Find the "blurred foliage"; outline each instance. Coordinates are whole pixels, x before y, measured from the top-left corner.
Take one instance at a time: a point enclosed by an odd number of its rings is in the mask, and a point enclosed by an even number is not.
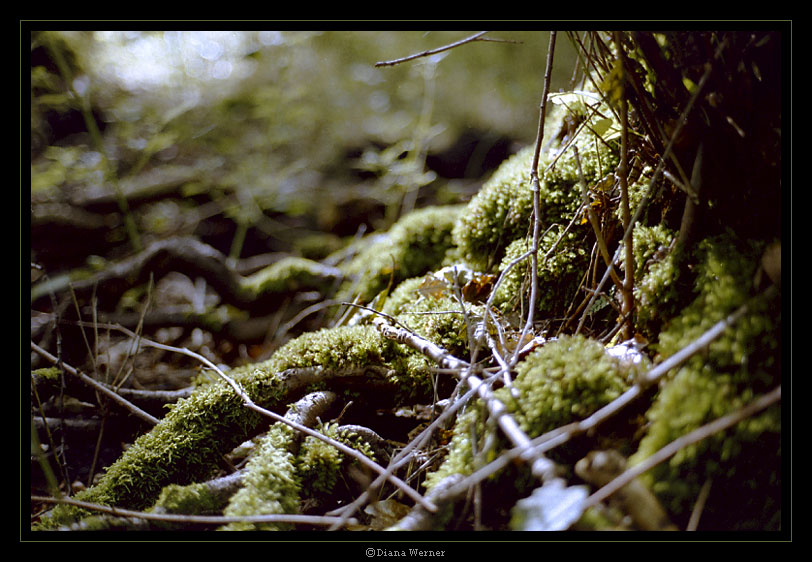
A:
[[[426,152],[448,146],[466,129],[486,131],[526,143],[533,142],[548,36],[546,32],[490,32],[487,37],[507,42],[477,42],[437,55],[390,67],[375,68],[375,62],[397,58],[451,43],[472,34],[464,31],[77,31],[44,32],[31,32],[31,192],[52,197],[69,188],[92,186],[106,188],[100,164],[106,155],[122,181],[150,171],[184,168],[192,172],[183,188],[186,195],[205,193],[224,202],[226,215],[239,224],[252,224],[268,211],[293,215],[312,214],[315,207],[370,196],[369,188],[361,192],[350,172],[364,169],[378,180],[371,195],[389,207],[435,179],[423,166]],[[93,146],[75,114],[87,100],[104,138],[103,155]],[[571,45],[563,43],[556,54],[560,74],[553,77],[563,88],[571,65],[564,62]],[[55,45],[67,62],[70,76],[52,63],[47,45]],[[410,156],[393,161],[393,150]]]

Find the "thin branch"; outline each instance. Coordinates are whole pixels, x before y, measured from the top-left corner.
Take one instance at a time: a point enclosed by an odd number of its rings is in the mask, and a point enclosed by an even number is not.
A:
[[[201,525],[223,525],[236,522],[259,523],[286,523],[324,526],[333,524],[337,518],[328,516],[317,516],[293,514],[275,514],[244,516],[209,516],[160,513],[137,511],[125,509],[66,498],[57,498],[33,495],[31,500],[49,503],[62,503],[72,505],[83,509],[103,512],[114,516],[126,518],[135,518],[154,521]],[[349,522],[356,523],[355,519]]]
[[[384,336],[409,346],[438,363],[443,368],[459,369],[461,379],[465,381],[471,389],[476,391],[487,407],[489,412],[507,438],[518,448],[525,450],[524,459],[532,462],[532,472],[542,480],[546,480],[554,476],[554,466],[552,462],[540,455],[536,454],[532,451],[530,439],[521,429],[502,402],[495,398],[487,383],[472,373],[469,364],[455,357],[434,343],[416,334],[391,326],[377,316],[372,322]]]
[[[60,363],[65,371],[78,378],[138,417],[152,425],[157,425],[159,420],[131,403],[115,392],[70,365],[63,362],[32,341],[31,344],[31,349],[49,361],[55,364]]]
[[[375,67],[393,66],[419,58],[430,56],[447,51],[471,42],[480,41],[505,42],[516,43],[516,41],[486,38],[482,37],[489,31],[482,31],[459,41],[437,48],[424,51],[397,59],[385,61],[380,61],[375,63]]]
[[[531,284],[529,308],[527,320],[519,340],[523,341],[527,333],[532,332],[538,287],[538,251],[541,225],[540,216],[540,189],[538,173],[538,168],[544,132],[544,127],[546,116],[547,98],[548,98],[556,38],[556,32],[551,30],[547,56],[542,97],[540,104],[540,112],[537,135],[531,167],[530,176],[533,199],[533,236],[531,250]]]
[[[708,478],[704,483],[699,493],[687,525],[686,526],[686,531],[696,531],[702,513],[709,495],[712,484],[712,479]]]

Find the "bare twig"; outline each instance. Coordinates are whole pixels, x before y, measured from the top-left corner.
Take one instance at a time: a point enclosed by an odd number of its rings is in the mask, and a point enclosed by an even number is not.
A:
[[[159,420],[136,406],[105,386],[73,367],[63,362],[32,341],[31,344],[31,349],[44,358],[55,364],[60,363],[65,371],[76,377],[113,401],[143,420],[153,425],[159,424]]]
[[[533,234],[531,250],[531,281],[530,300],[527,320],[519,340],[523,341],[528,332],[532,332],[538,287],[538,251],[541,225],[540,212],[540,189],[538,173],[538,168],[544,133],[544,127],[546,116],[547,97],[548,96],[554,55],[556,32],[551,30],[547,56],[542,97],[540,104],[540,113],[536,140],[530,173],[531,186],[533,198]]]
[[[444,52],[471,42],[480,41],[504,42],[517,43],[515,41],[488,38],[482,37],[489,31],[482,31],[456,42],[437,48],[424,51],[404,57],[392,60],[375,62],[375,67],[393,66],[419,58],[425,57]]]
[[[55,498],[44,496],[32,496],[31,500],[49,503],[62,503],[72,505],[84,509],[103,512],[117,517],[134,518],[156,521],[187,524],[204,525],[223,525],[236,522],[257,523],[288,523],[324,526],[334,524],[336,517],[289,514],[278,514],[243,516],[212,516],[159,513],[136,511],[98,504],[67,498]]]
[[[601,232],[598,220],[591,206],[587,201],[588,195],[588,187],[583,172],[579,152],[576,145],[574,148],[574,154],[576,161],[582,188],[582,205],[586,210],[588,219],[596,238],[596,242],[600,253],[603,258],[606,265],[609,266],[612,258],[609,254],[608,248]],[[624,285],[612,268],[610,276],[620,290],[624,290]]]
[[[538,477],[545,480],[554,476],[554,467],[552,462],[540,455],[535,454],[530,447],[531,443],[528,437],[509,413],[503,403],[494,397],[487,383],[472,373],[469,364],[455,357],[434,343],[416,334],[391,326],[381,319],[377,317],[372,321],[384,336],[409,346],[435,361],[442,367],[446,368],[459,369],[461,379],[465,381],[471,389],[475,390],[486,405],[492,417],[509,440],[517,447],[525,450],[524,459],[532,462],[533,473]]]
[[[699,493],[687,525],[686,526],[686,531],[694,531],[697,529],[701,515],[704,509],[705,504],[709,495],[712,484],[712,479],[708,478],[704,483]]]

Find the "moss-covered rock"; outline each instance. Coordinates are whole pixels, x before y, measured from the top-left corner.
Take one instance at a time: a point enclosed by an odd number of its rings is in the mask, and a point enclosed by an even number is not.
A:
[[[780,523],[780,437],[781,427],[780,406],[774,406],[722,433],[714,435],[682,450],[669,460],[648,472],[644,478],[675,518],[687,518],[704,483],[710,479],[713,483],[703,519],[710,528],[767,529]],[[631,464],[639,463],[670,442],[719,417],[737,410],[780,383],[780,305],[762,296],[750,302],[748,312],[701,353],[692,357],[680,368],[670,373],[647,415],[650,424],[637,452],[630,460]],[[695,285],[697,297],[662,331],[657,348],[663,357],[673,355],[751,298],[752,282],[760,251],[758,246],[725,235],[703,241],[698,247]]]

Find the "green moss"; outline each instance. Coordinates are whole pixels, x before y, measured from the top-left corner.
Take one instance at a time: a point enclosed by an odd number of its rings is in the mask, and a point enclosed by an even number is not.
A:
[[[523,430],[532,438],[555,428],[588,416],[601,407],[615,399],[628,388],[633,375],[620,361],[607,353],[603,345],[596,341],[580,336],[562,336],[531,353],[518,366],[513,386],[519,397],[514,399],[508,389],[500,389],[496,394],[510,409]]]
[[[565,225],[555,225],[544,233],[540,240],[539,249],[538,278],[541,289],[538,294],[537,309],[542,317],[560,317],[567,310],[576,294],[589,263],[589,251],[582,232],[572,231],[566,233],[548,258],[543,258],[560,237]],[[530,258],[528,257],[512,267],[497,290],[493,303],[505,312],[519,308],[521,304],[521,298],[528,293],[525,283],[529,283]],[[529,241],[523,238],[516,240],[508,246],[503,260],[499,268],[500,272],[507,268],[508,264],[525,253],[529,248]]]
[[[780,406],[775,406],[721,434],[717,434],[683,450],[645,475],[646,481],[676,518],[687,518],[703,483],[710,477],[713,481],[713,491],[703,517],[709,526],[717,525],[721,528],[763,528],[780,518]],[[649,429],[631,463],[639,463],[670,442],[715,419],[738,409],[780,382],[780,312],[762,297],[751,304],[749,312],[711,344],[706,351],[691,358],[680,368],[672,372],[647,414]],[[673,355],[749,299],[759,248],[724,235],[699,244],[695,299],[661,334],[658,349],[663,357]]]
[[[33,384],[32,389],[35,388],[40,400],[44,400],[48,397],[59,391],[61,383],[60,370],[57,366],[37,369],[31,372],[31,380]]]
[[[346,368],[354,366],[383,365],[397,353],[372,326],[353,326],[350,327],[327,328],[303,334],[281,348],[267,361],[261,364],[262,368],[280,371],[288,368],[321,366],[326,369]]]
[[[211,488],[204,483],[194,483],[185,486],[173,484],[164,487],[153,509],[159,509],[168,513],[187,514],[218,514],[224,506],[222,499],[211,492]]]
[[[448,453],[439,468],[435,471],[428,474],[425,483],[426,488],[430,490],[450,475],[459,474],[466,476],[471,474],[478,467],[474,458],[472,439],[482,435],[482,426],[478,406],[468,408],[458,416],[452,430],[452,438],[448,448]]]
[[[268,293],[288,293],[305,290],[318,289],[326,291],[341,277],[341,272],[335,269],[305,258],[293,257],[288,257],[262,269],[243,280],[242,288],[252,299]]]
[[[45,380],[51,381],[55,381],[59,379],[60,371],[59,367],[55,366],[51,367],[37,369],[32,371],[32,375],[39,377]]]
[[[424,273],[440,266],[446,253],[453,244],[451,232],[463,206],[449,206],[445,207],[431,207],[415,211],[402,218],[384,235],[371,238],[371,242],[358,255],[342,268],[347,276],[352,280],[344,285],[339,293],[340,299],[352,301],[356,295],[360,295],[361,302],[368,303],[380,292],[387,288],[391,280],[393,287],[404,280]]]
[[[435,291],[424,290],[431,277],[427,276],[422,278],[413,278],[401,283],[388,299],[383,311],[397,318],[416,333],[455,355],[460,354],[467,355],[467,332],[462,307],[453,294],[454,290],[453,285],[448,285]],[[470,303],[465,303],[468,310],[473,308]],[[471,311],[471,318],[476,314]]]
[[[301,451],[296,460],[297,469],[303,489],[307,491],[308,497],[332,493],[348,458],[336,448],[315,437],[307,436],[303,442]],[[356,435],[348,432],[339,431],[337,424],[328,424],[319,429],[325,435],[352,447],[374,460],[374,456],[368,444]]]
[[[504,162],[471,201],[455,226],[453,236],[461,257],[477,270],[489,270],[505,257],[506,250],[513,241],[528,235],[531,227],[532,193],[530,182],[530,171],[533,155],[533,147],[527,147]],[[541,215],[540,225],[542,232],[555,223],[568,224],[581,201],[580,177],[574,152],[571,147],[556,162],[553,168],[544,174],[546,168],[558,154],[554,146],[542,155],[539,162]],[[614,169],[617,164],[617,158],[611,149],[601,142],[596,142],[594,134],[580,133],[575,142],[579,150],[584,177],[588,184],[593,184]]]
[[[274,514],[293,514],[298,512],[300,485],[296,472],[294,455],[288,450],[293,441],[295,430],[278,421],[261,440],[254,455],[248,463],[243,478],[243,486],[230,500],[224,512],[225,516],[240,516]],[[292,528],[288,524],[239,522],[226,525],[222,530],[286,530]]]
[[[680,301],[677,281],[681,273],[677,266],[678,256],[668,249],[675,237],[674,233],[662,225],[649,227],[638,224],[633,231],[633,249],[635,265],[635,283],[634,290],[637,329],[653,338],[659,331],[661,324],[675,314]],[[625,252],[621,252],[621,256],[625,259]]]

